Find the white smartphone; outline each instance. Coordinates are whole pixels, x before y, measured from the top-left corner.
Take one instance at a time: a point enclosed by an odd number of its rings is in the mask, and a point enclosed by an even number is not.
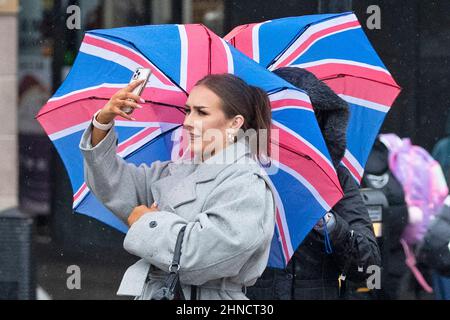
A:
[[[144,80],[144,82],[142,83],[133,90],[132,93],[137,95],[140,96],[144,89],[152,73],[151,69],[145,68],[137,68],[130,80],[130,83],[140,80]],[[129,107],[125,107],[121,109],[125,112],[125,113],[130,114],[133,112],[133,108]],[[128,100],[135,102],[134,100],[130,99]]]

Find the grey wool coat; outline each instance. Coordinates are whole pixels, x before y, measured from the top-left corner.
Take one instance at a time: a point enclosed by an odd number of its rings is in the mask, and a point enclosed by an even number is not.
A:
[[[157,161],[148,166],[144,164],[139,166],[127,163],[116,154],[117,138],[114,128],[110,130],[104,139],[93,148],[91,144],[92,125],[83,134],[80,145],[84,160],[84,173],[87,186],[100,201],[118,217],[125,222],[134,208],[140,205],[150,206],[157,201],[159,211],[143,215],[127,232],[124,242],[124,249],[142,259],[127,269],[117,294],[133,296],[137,299],[151,299],[153,295],[162,285],[172,259],[177,236],[181,227],[186,226],[182,247],[179,275],[184,295],[189,299],[191,285],[197,285],[197,299],[247,299],[241,288],[253,285],[266,267],[275,224],[275,203],[268,178],[265,173],[252,158],[247,145],[240,141],[227,147],[204,162],[199,164],[191,160]]]

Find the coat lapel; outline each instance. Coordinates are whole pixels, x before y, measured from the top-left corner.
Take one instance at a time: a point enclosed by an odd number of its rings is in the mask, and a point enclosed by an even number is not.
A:
[[[170,200],[170,204],[173,210],[180,206],[195,200],[197,197],[195,183],[188,177],[182,181],[175,186],[171,192],[172,196]]]
[[[217,154],[208,159],[199,165],[193,174],[193,180],[198,183],[209,181],[215,179],[218,174],[225,169],[231,165],[236,163],[248,154],[250,154],[248,147],[244,142],[241,142],[237,142],[232,144],[222,150]]]
[[[175,179],[180,181],[179,183],[175,183],[171,193],[172,195],[170,202],[173,209],[195,200],[197,198],[196,191],[196,184],[210,181],[215,179],[218,174],[229,166],[237,162],[250,153],[247,145],[243,142],[238,141],[222,150],[222,151],[208,159],[202,163],[196,164],[192,162],[180,161],[169,164],[170,179]]]
[[[169,163],[168,168],[169,172],[169,176],[156,182],[152,188],[155,198],[161,199],[163,195],[158,193],[161,192],[164,194],[170,194],[170,199],[168,199],[169,205],[172,210],[183,204],[190,202],[196,199],[197,197],[195,189],[195,185],[190,177],[199,165],[191,162],[183,161],[176,161],[178,162]]]

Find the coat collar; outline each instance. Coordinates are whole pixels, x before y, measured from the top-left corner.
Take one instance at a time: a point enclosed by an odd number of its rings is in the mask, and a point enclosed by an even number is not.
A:
[[[203,162],[199,162],[197,158],[191,159],[182,158],[169,164],[168,168],[171,175],[176,176],[184,177],[191,175],[189,178],[197,183],[211,180],[215,178],[217,174],[232,164],[242,161],[246,156],[251,154],[248,144],[243,141],[238,141],[230,145],[221,150],[221,151]]]
[[[171,205],[174,210],[181,205],[192,201],[196,199],[196,184],[213,180],[217,177],[218,174],[231,165],[237,163],[247,164],[252,161],[250,157],[246,157],[251,154],[248,144],[244,142],[239,141],[228,146],[215,155],[203,162],[198,164],[193,160],[189,160],[181,159],[175,162],[169,164],[169,170],[173,179],[179,179],[180,183],[176,184],[172,193]]]
[[[195,178],[196,182],[203,182],[215,179],[218,174],[226,168],[233,164],[243,162],[246,156],[251,154],[248,146],[245,142],[237,140],[239,141],[230,145],[220,151],[220,152],[209,158],[202,163],[200,163],[195,173]]]

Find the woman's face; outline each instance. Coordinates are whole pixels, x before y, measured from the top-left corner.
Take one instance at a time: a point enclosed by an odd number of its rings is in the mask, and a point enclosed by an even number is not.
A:
[[[230,129],[238,130],[243,122],[242,116],[237,116],[231,119],[227,119],[222,109],[222,101],[216,94],[205,86],[199,85],[192,89],[185,106],[186,115],[183,125],[188,134],[191,150],[196,154],[206,157],[219,151],[227,145],[227,135]]]

